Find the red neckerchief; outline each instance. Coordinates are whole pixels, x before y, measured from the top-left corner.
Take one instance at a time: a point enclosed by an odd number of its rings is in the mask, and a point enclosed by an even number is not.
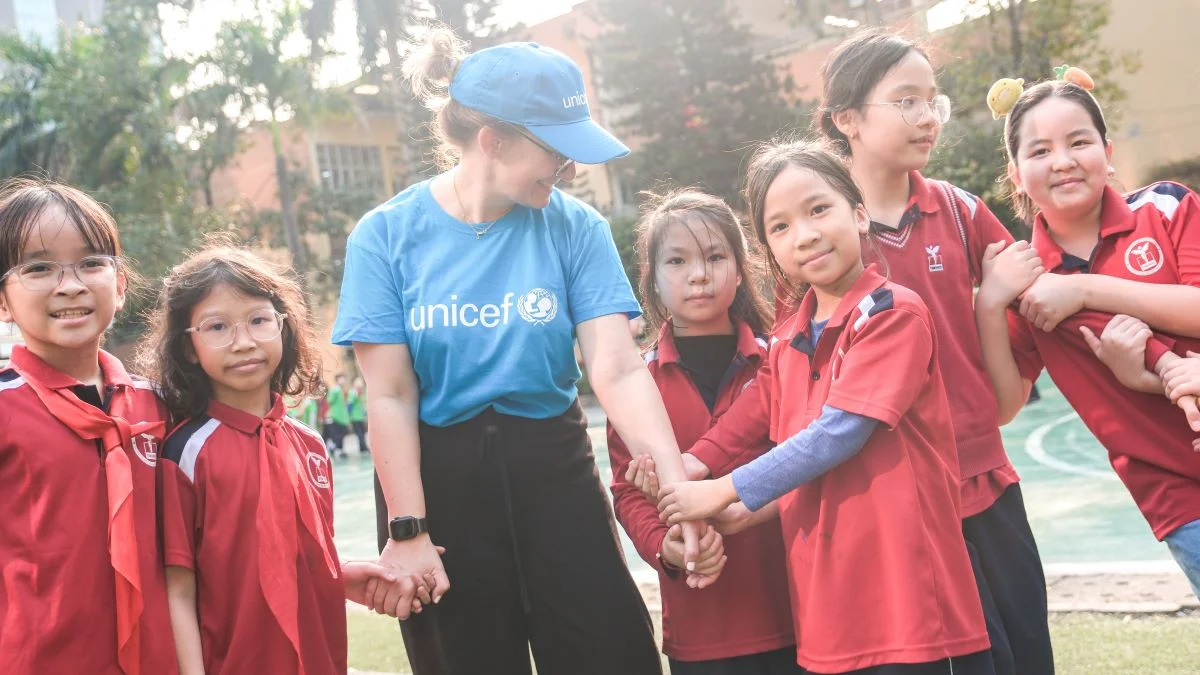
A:
[[[117,642],[118,663],[125,675],[140,675],[141,641],[141,622],[143,611],[142,587],[134,513],[132,469],[126,448],[131,447],[131,438],[136,434],[163,434],[165,427],[162,421],[131,424],[118,415],[109,414],[79,399],[70,385],[50,387],[22,365],[37,356],[18,346],[11,365],[24,379],[52,415],[83,440],[100,440],[103,447],[108,507],[108,547],[116,582]],[[112,388],[113,396],[109,410],[130,410],[131,385],[117,385]],[[119,360],[100,350],[99,361],[106,381],[112,380],[111,373],[125,373]]]
[[[294,557],[288,557],[282,565],[278,563],[281,553],[299,551],[298,531],[296,519],[297,511],[305,528],[321,547],[330,572],[335,579],[339,576],[337,559],[332,546],[332,535],[328,532],[309,481],[303,459],[292,449],[299,443],[285,418],[282,399],[276,395],[272,408],[263,419],[259,434],[260,480],[256,519],[259,535],[258,560],[260,583],[266,602],[295,651],[300,665],[298,675],[305,674],[301,652],[298,618],[299,609],[297,570]]]

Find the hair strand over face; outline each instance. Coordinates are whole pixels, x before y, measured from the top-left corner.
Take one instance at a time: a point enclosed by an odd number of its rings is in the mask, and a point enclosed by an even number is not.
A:
[[[704,227],[716,232],[726,241],[734,257],[736,269],[742,280],[737,289],[730,310],[731,316],[741,319],[757,334],[766,334],[772,325],[771,310],[760,289],[761,269],[760,258],[750,249],[738,220],[731,208],[720,198],[692,189],[680,189],[661,195],[650,192],[641,193],[647,200],[643,205],[643,214],[638,223],[636,248],[640,273],[639,285],[651,331],[658,331],[669,319],[669,313],[657,291],[657,263],[662,243],[671,224],[702,223]]]

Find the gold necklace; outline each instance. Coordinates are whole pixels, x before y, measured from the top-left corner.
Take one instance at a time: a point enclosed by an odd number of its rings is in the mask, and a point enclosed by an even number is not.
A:
[[[451,176],[453,191],[458,205],[464,221],[475,233],[477,240],[486,235],[499,220],[475,224],[472,223],[467,220],[467,213],[460,196],[457,186],[457,171]]]

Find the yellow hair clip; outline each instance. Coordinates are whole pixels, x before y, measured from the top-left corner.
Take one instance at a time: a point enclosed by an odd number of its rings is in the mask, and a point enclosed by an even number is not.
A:
[[[1070,82],[1086,90],[1090,91],[1094,89],[1095,83],[1091,76],[1081,68],[1065,64],[1054,68],[1056,79]]]
[[[987,104],[993,115],[993,119],[998,119],[1009,112],[1023,91],[1024,79],[1001,78],[992,85],[987,95]]]

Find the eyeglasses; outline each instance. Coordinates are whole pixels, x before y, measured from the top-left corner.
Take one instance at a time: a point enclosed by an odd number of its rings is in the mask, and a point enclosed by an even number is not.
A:
[[[51,291],[59,286],[68,268],[72,270],[77,280],[87,286],[101,286],[113,282],[116,278],[120,263],[119,257],[104,255],[95,255],[82,258],[74,263],[63,263],[52,261],[34,261],[15,266],[0,277],[0,283],[10,277],[15,277],[20,284],[30,291],[39,292]]]
[[[934,119],[940,124],[948,122],[951,116],[951,103],[948,96],[940,94],[927,101],[918,96],[912,95],[904,97],[898,101],[890,102],[864,103],[864,105],[889,106],[895,106],[899,108],[902,119],[909,125],[914,126],[920,125],[926,118],[927,112],[932,114]]]
[[[574,161],[566,157],[549,146],[522,127],[514,126],[513,128],[521,135],[555,159],[558,164],[554,174],[554,178],[558,179]]]
[[[286,314],[281,314],[273,310],[259,310],[250,314],[245,321],[232,322],[222,317],[211,317],[206,319],[197,326],[188,328],[183,332],[196,334],[209,348],[220,349],[231,346],[235,341],[238,326],[244,328],[248,337],[257,342],[267,342],[280,335]]]

